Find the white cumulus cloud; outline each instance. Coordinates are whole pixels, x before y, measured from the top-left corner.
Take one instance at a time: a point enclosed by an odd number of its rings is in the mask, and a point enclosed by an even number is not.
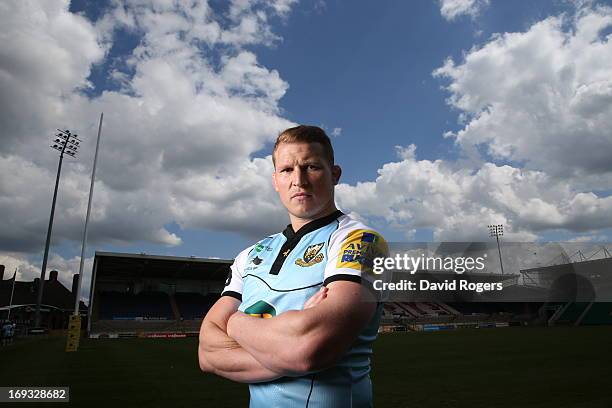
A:
[[[384,217],[389,224],[404,231],[408,237],[418,228],[428,228],[434,230],[434,240],[486,240],[488,232],[487,224],[505,224],[507,238],[516,241],[530,241],[536,239],[540,231],[562,229],[575,232],[594,231],[612,227],[612,197],[600,198],[593,194],[576,191],[566,182],[552,178],[543,172],[487,163],[475,171],[458,167],[456,163],[439,160],[417,160],[415,153],[415,145],[398,150],[401,160],[385,164],[380,170],[376,181],[359,183],[353,186],[342,184],[338,186],[338,202],[341,207],[354,211],[365,217]]]
[[[469,16],[473,18],[479,15],[483,8],[489,5],[489,0],[440,0],[440,11],[443,18],[449,21],[453,21],[459,17],[465,15]]]
[[[579,9],[574,16],[550,17],[534,24],[525,32],[497,34],[482,46],[471,49],[459,63],[449,59],[443,66],[434,71],[434,75],[448,80],[449,104],[460,112],[464,125],[461,130],[446,134],[473,155],[481,147],[493,160],[509,160],[523,164],[530,169],[540,170],[557,177],[572,178],[586,188],[608,189],[612,187],[612,81],[612,43],[609,35],[602,34],[612,26],[612,8],[608,7]]]

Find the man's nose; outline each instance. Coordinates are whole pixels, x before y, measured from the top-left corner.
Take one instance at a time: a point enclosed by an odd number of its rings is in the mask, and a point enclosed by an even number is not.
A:
[[[292,173],[293,178],[292,183],[295,186],[302,187],[308,184],[307,174],[306,170],[299,167],[296,167],[296,168]]]

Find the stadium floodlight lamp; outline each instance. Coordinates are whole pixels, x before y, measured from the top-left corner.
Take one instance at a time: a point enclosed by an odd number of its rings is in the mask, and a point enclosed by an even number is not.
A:
[[[497,242],[499,257],[500,261],[500,265],[502,276],[504,272],[501,252],[499,240],[499,236],[503,236],[503,225],[501,224],[494,224],[492,225],[488,225],[489,230],[490,234],[490,237],[495,237]]]
[[[36,306],[34,323],[35,327],[40,327],[40,310],[42,301],[46,270],[54,216],[58,188],[64,154],[69,156],[75,158],[77,151],[77,147],[73,144],[80,141],[77,134],[73,134],[69,129],[62,130],[58,129],[54,137],[53,143],[50,147],[60,152],[57,174],[52,202],[48,228],[43,259],[41,270],[40,282],[38,286],[38,294]]]
[[[491,238],[492,237],[496,237],[503,236],[503,225],[501,224],[497,224],[499,225],[488,225],[489,230]]]

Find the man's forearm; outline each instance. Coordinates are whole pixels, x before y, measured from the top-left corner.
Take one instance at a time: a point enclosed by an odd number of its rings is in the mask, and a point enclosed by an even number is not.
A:
[[[236,341],[227,335],[226,328],[216,322],[204,320],[199,334],[200,346],[203,350],[209,352],[237,348],[241,347]]]
[[[306,333],[304,321],[311,316],[305,316],[306,312],[311,315],[312,311],[289,311],[270,319],[262,319],[249,316],[239,312],[232,316],[230,323],[232,330],[232,335],[239,344],[263,366],[287,376],[307,374],[312,368],[308,364],[309,358],[301,359],[310,352],[307,347],[312,343],[311,338],[312,333]]]
[[[237,343],[224,332],[219,326],[212,322],[205,321],[202,326],[200,336],[200,344],[198,349],[199,361],[201,369],[229,379],[234,381],[250,383],[266,381],[272,380],[280,377],[281,375],[263,366]]]
[[[263,366],[252,356],[248,352],[241,348],[233,348],[235,349],[220,350],[206,353],[206,359],[209,365],[208,371],[215,374],[234,381],[246,383],[254,383],[274,380],[282,376],[281,375]]]

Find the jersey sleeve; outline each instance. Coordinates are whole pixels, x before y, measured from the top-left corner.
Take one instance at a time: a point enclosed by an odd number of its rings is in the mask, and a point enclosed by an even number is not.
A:
[[[243,280],[242,276],[249,252],[254,247],[249,247],[243,251],[235,258],[234,262],[231,266],[221,296],[230,296],[242,301],[243,285]]]
[[[388,255],[388,247],[386,242],[382,236],[377,232],[373,230],[365,228],[358,228],[354,229],[339,229],[330,237],[330,241],[328,249],[328,262],[325,269],[324,278],[324,286],[334,281],[341,280],[353,281],[360,284],[364,279],[371,280],[372,276],[372,262],[375,257],[383,257]]]

